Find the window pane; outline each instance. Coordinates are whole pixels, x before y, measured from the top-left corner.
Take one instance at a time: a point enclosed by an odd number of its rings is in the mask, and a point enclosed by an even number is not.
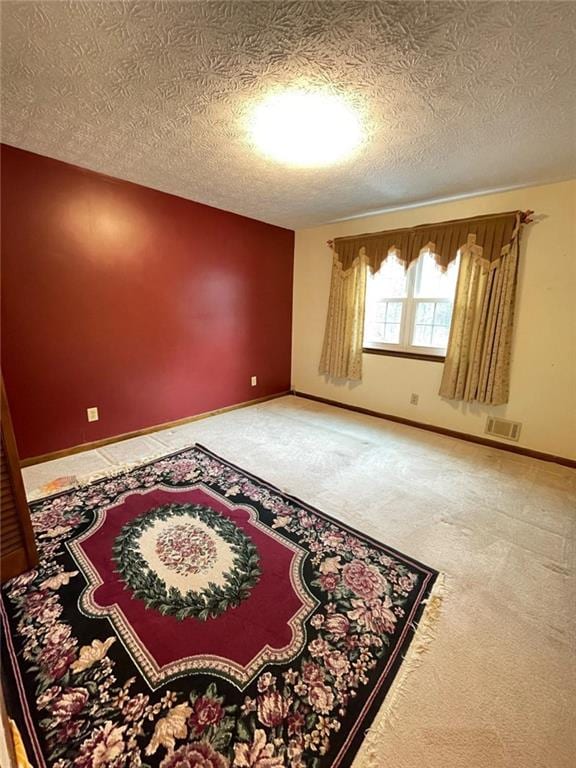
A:
[[[432,302],[418,302],[416,309],[416,324],[432,324],[434,320],[434,312],[435,304]]]
[[[436,325],[445,326],[449,326],[451,321],[452,305],[446,302],[439,302],[435,304],[434,323]]]
[[[445,298],[454,299],[458,270],[459,257],[450,264],[445,273],[441,270],[430,253],[422,253],[419,259],[419,273],[416,282],[416,297],[431,298]]]
[[[400,340],[400,329],[402,320],[403,306],[403,301],[396,301],[374,300],[370,303],[367,296],[364,342],[367,344],[373,343],[390,344],[399,344]]]
[[[385,325],[384,342],[386,343],[395,344],[399,344],[400,334],[400,323],[388,323]]]
[[[369,274],[367,285],[368,294],[373,293],[381,298],[402,298],[406,297],[407,285],[407,275],[403,265],[394,256],[389,256],[382,264],[378,272],[374,275]]]
[[[386,321],[389,323],[400,323],[401,319],[402,311],[402,302],[388,302],[387,304]]]
[[[445,349],[448,341],[452,310],[452,305],[451,301],[441,300],[434,302],[420,301],[416,300],[415,323],[412,342],[412,346],[426,346]]]
[[[399,344],[404,310],[404,300],[407,295],[408,278],[404,266],[391,255],[382,265],[379,271],[374,275],[369,273],[367,281],[365,329],[364,340],[366,344],[374,343]]]
[[[414,331],[413,344],[416,346],[431,346],[432,330],[432,326],[428,325],[415,325]]]
[[[448,343],[449,332],[449,328],[444,326],[434,326],[432,336],[432,346],[435,347],[446,348]]]
[[[387,303],[379,301],[375,304],[374,309],[374,320],[377,322],[385,322],[386,318],[387,307]]]

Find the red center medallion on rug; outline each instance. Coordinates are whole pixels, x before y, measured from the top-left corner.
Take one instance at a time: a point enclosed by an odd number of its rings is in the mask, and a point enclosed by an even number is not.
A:
[[[119,503],[103,508],[92,526],[69,546],[89,585],[80,598],[80,607],[89,615],[109,617],[130,653],[152,686],[156,687],[171,677],[191,670],[214,671],[224,675],[243,689],[266,663],[293,659],[301,650],[306,638],[304,622],[317,604],[300,575],[306,552],[274,530],[260,524],[256,510],[242,505],[228,504],[199,488],[185,490],[154,488],[145,491],[126,494]],[[123,577],[113,556],[114,547],[123,529],[136,519],[146,518],[154,510],[165,509],[169,505],[178,505],[178,509],[193,505],[229,522],[251,541],[257,552],[260,573],[247,598],[207,620],[191,617],[180,620],[163,604],[160,610],[146,606],[146,593],[141,596]],[[178,515],[156,532],[151,546],[139,545],[148,556],[148,563],[167,584],[183,593],[192,582],[186,577],[198,577],[208,570],[211,579],[217,579],[224,569],[218,559],[233,561],[224,543],[210,538],[213,533],[201,520]],[[179,560],[174,558],[179,544],[183,554]]]

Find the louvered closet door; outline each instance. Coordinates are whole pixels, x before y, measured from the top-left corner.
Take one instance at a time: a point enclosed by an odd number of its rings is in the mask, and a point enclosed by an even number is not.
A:
[[[0,461],[1,496],[0,501],[0,577],[2,582],[32,568],[37,562],[36,550],[19,464],[8,406],[2,381],[1,445]]]

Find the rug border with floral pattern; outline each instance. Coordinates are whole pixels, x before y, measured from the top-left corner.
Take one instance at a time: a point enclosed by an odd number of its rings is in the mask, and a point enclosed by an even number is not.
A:
[[[206,457],[225,466],[231,471],[264,488],[268,494],[274,494],[286,502],[287,508],[292,505],[301,509],[385,552],[390,557],[421,571],[422,577],[418,590],[403,624],[399,638],[394,638],[395,644],[374,684],[366,694],[361,710],[355,716],[353,722],[349,722],[349,716],[344,716],[346,736],[338,746],[337,754],[328,753],[325,760],[319,756],[314,764],[315,768],[350,768],[362,744],[365,734],[378,714],[395,679],[415,635],[427,601],[438,577],[439,572],[333,517],[238,466],[199,444],[195,444],[107,476],[34,500],[29,504],[32,510],[51,500],[106,483],[111,480],[129,476],[133,473],[198,451]],[[18,724],[27,748],[29,757],[34,756],[38,768],[44,768],[53,763],[46,760],[38,727],[34,725],[33,707],[29,704],[30,673],[23,673],[17,659],[17,650],[11,632],[11,619],[7,609],[8,599],[4,594],[5,584],[0,599],[0,608],[2,647],[2,679],[8,711]],[[256,754],[256,738],[263,739],[263,731],[257,729],[252,751],[238,752],[239,758],[224,762],[214,762],[215,768],[258,765],[250,762],[249,754]],[[269,742],[265,747],[261,745],[260,757],[270,761],[262,764],[278,767],[293,765],[288,762],[273,762],[273,745]],[[111,768],[131,764],[110,762]],[[172,768],[167,761],[168,753],[162,765]],[[143,767],[149,763],[140,763]]]

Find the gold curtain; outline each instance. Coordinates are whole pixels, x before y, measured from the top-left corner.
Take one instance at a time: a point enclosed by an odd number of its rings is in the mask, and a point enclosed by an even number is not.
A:
[[[517,268],[520,211],[484,216],[335,239],[333,246],[334,253],[329,304],[319,372],[335,378],[360,380],[362,375],[362,354],[365,306],[366,278],[369,269],[376,273],[384,260],[392,253],[408,268],[425,250],[431,252],[440,268],[445,270],[460,252],[461,262],[450,336],[440,394],[448,399],[467,400],[496,404],[507,402],[510,352]]]
[[[491,405],[499,405],[508,402],[511,348],[515,302],[518,262],[520,217],[519,213],[511,241],[502,248],[500,259],[485,259],[482,247],[476,244],[474,236],[470,236],[466,245],[460,249],[461,258],[450,335],[439,394],[448,399],[478,402]]]
[[[343,269],[336,255],[334,256],[326,327],[320,365],[320,373],[336,378],[355,380],[361,380],[367,265],[365,254],[361,253],[347,269]]]

